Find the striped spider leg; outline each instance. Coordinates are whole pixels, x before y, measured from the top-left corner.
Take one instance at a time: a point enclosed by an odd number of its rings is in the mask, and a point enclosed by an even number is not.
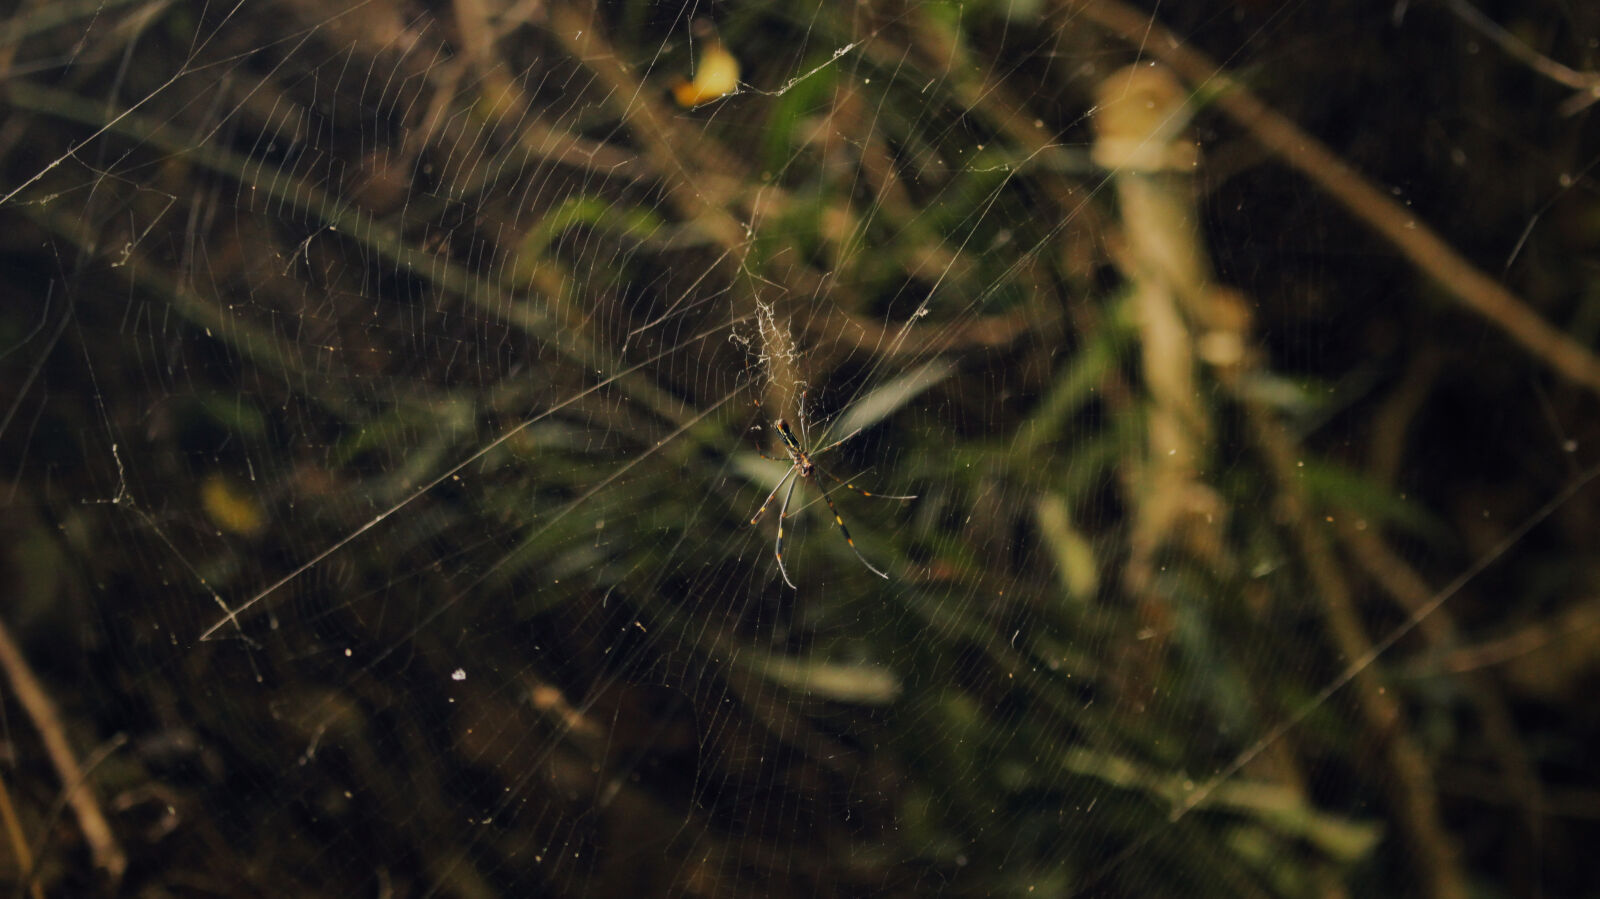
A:
[[[773,552],[784,581],[792,588],[797,589],[787,573],[783,558],[785,528],[790,500],[796,484],[802,479],[810,481],[825,501],[839,531],[860,562],[869,570],[887,580],[889,575],[873,565],[861,554],[829,494],[827,483],[817,477],[818,473],[863,496],[903,501],[913,500],[917,496],[895,496],[872,493],[840,478],[818,465],[814,459],[860,434],[860,428],[816,451],[807,450],[785,420],[781,418],[773,423],[788,456],[790,467],[751,519],[751,526],[758,523],[780,491],[784,491]],[[802,418],[802,433],[805,428]]]

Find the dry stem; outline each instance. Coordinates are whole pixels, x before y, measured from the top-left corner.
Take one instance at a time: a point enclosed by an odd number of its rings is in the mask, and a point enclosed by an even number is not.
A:
[[[21,705],[39,731],[44,748],[62,783],[66,801],[73,810],[96,867],[106,872],[113,883],[119,881],[126,867],[126,858],[99,806],[73,751],[58,710],[38,680],[4,623],[0,620],[0,663]]]

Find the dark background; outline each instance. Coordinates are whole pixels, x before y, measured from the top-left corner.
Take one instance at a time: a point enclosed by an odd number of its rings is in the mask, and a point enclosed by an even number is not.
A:
[[[1576,896],[1600,893],[1592,852],[1600,811],[1594,457],[1600,311],[1599,105],[1600,11],[1580,3],[921,3],[254,2],[235,4],[18,3],[0,26],[0,662],[0,878],[15,895],[448,896],[617,895]],[[1195,165],[1150,172],[1095,155],[1114,101],[1143,100],[1123,66],[1175,69],[1166,140],[1199,147]],[[917,499],[864,498],[819,473],[794,491],[779,574],[773,544],[782,494],[755,527],[749,520],[788,468],[773,422],[782,416],[812,449],[862,429],[815,462],[858,487]],[[668,92],[721,45],[741,63],[738,93],[687,109]],[[1168,235],[1192,241],[1206,264],[1177,278],[1148,253]],[[1242,95],[1283,116],[1287,144],[1236,105]],[[828,491],[873,575],[835,530],[817,487]],[[1339,185],[1376,190],[1388,205],[1352,210]],[[1459,264],[1406,240],[1436,234]],[[1173,205],[1136,208],[1141,189]]]

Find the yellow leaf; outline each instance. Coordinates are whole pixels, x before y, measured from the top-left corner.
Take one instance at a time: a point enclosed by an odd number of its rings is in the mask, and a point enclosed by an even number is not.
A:
[[[200,489],[202,507],[213,523],[223,531],[250,538],[260,533],[266,525],[265,513],[256,499],[230,478],[219,474],[213,474],[206,477]]]
[[[690,81],[680,78],[671,88],[675,100],[684,108],[692,108],[716,100],[737,90],[740,70],[738,60],[722,46],[721,42],[713,39],[707,42],[701,54],[694,79]]]

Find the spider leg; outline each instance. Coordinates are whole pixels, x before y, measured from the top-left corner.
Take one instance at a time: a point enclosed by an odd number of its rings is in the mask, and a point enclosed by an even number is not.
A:
[[[780,480],[750,520],[751,525],[757,524],[764,514],[779,491],[783,489],[785,483],[789,481],[799,470],[791,467]]]
[[[856,547],[844,522],[828,493],[827,487],[824,483],[813,478],[813,483],[816,485],[834,518],[837,527],[851,549],[857,557],[868,569],[882,578],[889,579],[889,575],[871,564],[860,552]]]
[[[843,444],[861,433],[863,429],[859,427],[843,437],[830,443],[818,450],[808,453],[813,458],[829,451]]]
[[[916,499],[918,495],[888,495],[871,492],[864,490],[820,467],[813,462],[813,470],[818,471],[850,490],[866,497],[905,501]]]
[[[795,486],[798,482],[798,478],[789,481],[789,488],[785,495],[780,511],[774,554],[783,579],[792,589],[797,589],[788,575],[783,562],[784,524],[787,518],[787,509]],[[795,473],[799,469],[792,469],[791,474]]]

